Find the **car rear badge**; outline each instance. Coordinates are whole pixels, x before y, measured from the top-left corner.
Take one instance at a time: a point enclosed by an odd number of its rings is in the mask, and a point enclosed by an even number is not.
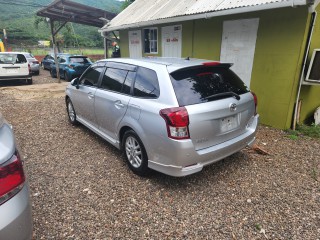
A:
[[[230,111],[232,112],[236,111],[237,107],[238,106],[234,103],[231,103],[229,106]]]

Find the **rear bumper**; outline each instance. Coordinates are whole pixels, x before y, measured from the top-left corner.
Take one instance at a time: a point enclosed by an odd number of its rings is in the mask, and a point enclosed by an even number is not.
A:
[[[174,164],[170,165],[150,160],[148,162],[149,169],[150,168],[160,172],[173,176],[178,177],[186,176],[198,172],[202,170],[204,166],[211,164],[227,157],[241,150],[247,146],[251,146],[254,142],[257,128],[258,124],[259,117],[257,114],[254,118],[251,124],[247,129],[247,131],[243,134],[226,142],[207,148],[195,151],[191,141],[190,141],[182,146],[182,149],[168,149],[167,154],[168,152],[179,153],[177,154],[172,154],[172,163],[181,163],[179,164]],[[187,162],[189,166],[181,166],[183,162]],[[191,159],[192,163],[193,164],[189,164]]]
[[[30,73],[29,75],[17,76],[0,76],[0,81],[3,80],[23,80],[32,79],[32,75]]]
[[[32,221],[31,206],[29,196],[29,189],[26,183],[21,191],[12,198],[0,206],[0,240],[11,240],[13,239],[18,240],[30,240],[32,237]]]

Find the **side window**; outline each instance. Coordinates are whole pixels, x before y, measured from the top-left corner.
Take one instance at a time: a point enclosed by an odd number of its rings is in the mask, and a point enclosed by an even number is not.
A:
[[[24,55],[20,54],[18,54],[16,59],[16,63],[26,63],[27,61]]]
[[[101,85],[101,88],[113,91],[120,92],[121,92],[122,88],[122,86],[127,75],[128,71],[126,70],[110,68],[107,68],[107,69],[103,77]]]
[[[159,84],[156,72],[147,68],[139,67],[138,69],[136,78],[134,86],[134,96],[138,97],[147,98],[155,98],[159,97],[160,93]]]
[[[81,76],[80,83],[81,85],[92,86],[97,86],[97,85],[100,75],[104,68],[102,67],[96,67],[94,68],[90,68],[86,71],[82,77]]]
[[[65,63],[66,61],[66,59],[61,57],[59,60],[59,63]]]
[[[128,94],[129,96],[130,92],[132,83],[134,81],[136,74],[136,72],[133,72],[129,71],[126,78],[122,88],[122,92],[125,94]]]

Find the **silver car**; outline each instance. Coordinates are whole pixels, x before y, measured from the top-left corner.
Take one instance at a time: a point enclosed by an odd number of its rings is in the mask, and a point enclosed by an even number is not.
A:
[[[73,80],[66,89],[66,103],[69,120],[72,124],[81,123],[124,152],[125,158],[132,171],[139,175],[144,175],[151,169],[173,176],[184,176],[201,171],[205,165],[211,164],[241,150],[254,142],[257,129],[259,116],[256,112],[257,98],[244,84],[237,75],[230,70],[231,64],[227,64],[205,60],[194,59],[158,58],[144,58],[140,59],[115,59],[101,60],[92,65],[81,77]]]
[[[23,162],[16,146],[15,140],[11,126],[7,123],[0,113],[0,240],[24,240],[31,239],[32,235],[32,227],[31,206],[29,196],[29,189],[23,169]]]
[[[34,75],[39,75],[40,71],[40,64],[39,62],[31,53],[23,52],[23,54],[26,58],[30,66],[31,73]]]

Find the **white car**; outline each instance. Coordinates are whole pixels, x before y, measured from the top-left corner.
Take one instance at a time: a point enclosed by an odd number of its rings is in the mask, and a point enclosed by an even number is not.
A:
[[[26,82],[28,84],[32,84],[32,80],[31,67],[23,53],[17,52],[0,52],[0,81],[3,80],[22,80]]]

